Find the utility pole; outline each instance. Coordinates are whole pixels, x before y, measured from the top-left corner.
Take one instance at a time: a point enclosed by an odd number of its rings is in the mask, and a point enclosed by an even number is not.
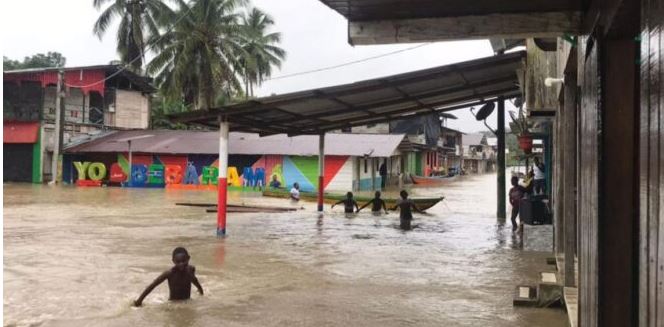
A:
[[[498,117],[497,140],[497,151],[498,149],[497,158],[497,219],[506,219],[506,179],[505,175],[506,171],[505,148],[505,99],[502,97],[498,97]]]
[[[62,127],[62,95],[64,87],[64,72],[62,69],[58,71],[58,78],[56,92],[55,107],[55,122],[54,139],[53,152],[51,164],[51,174],[52,176],[50,184],[54,185],[57,183],[58,167],[59,160],[60,154],[61,143]]]

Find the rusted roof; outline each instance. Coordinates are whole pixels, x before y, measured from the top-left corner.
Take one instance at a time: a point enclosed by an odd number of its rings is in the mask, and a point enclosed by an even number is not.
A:
[[[152,93],[156,92],[156,88],[152,84],[152,78],[139,75],[119,65],[112,64],[108,65],[103,65],[68,67],[59,68],[57,67],[33,68],[3,71],[3,80],[30,80],[41,81],[44,88],[47,84],[55,84],[57,80],[57,72],[62,69],[65,73],[65,83],[69,84],[73,87],[79,87],[83,86],[84,92],[88,89],[98,89],[102,95],[105,87],[115,87],[117,78],[123,78],[132,85],[132,89],[136,89],[142,92],[148,93]],[[93,75],[90,73],[99,71],[99,74]]]
[[[202,131],[162,130],[137,130],[133,131],[119,131],[92,141],[64,149],[66,153],[112,153],[128,151],[128,143],[124,140],[149,135],[153,136],[132,140],[132,151],[136,153],[157,154],[206,154],[217,155],[219,151],[219,133]],[[232,132],[229,137],[229,154],[266,155],[298,155],[303,156],[318,155],[318,136],[312,135],[306,135],[291,137],[282,134],[265,137],[260,137],[256,134]],[[336,155],[382,157],[388,157],[393,155],[399,144],[404,138],[404,134],[336,134],[331,133],[325,135],[325,155]]]
[[[206,110],[199,110],[170,116],[171,120],[177,122],[218,127],[219,118],[224,117],[230,124],[231,131],[255,132],[263,135],[283,133],[293,135],[316,134],[348,127],[379,123],[435,113],[441,113],[494,101],[499,97],[512,98],[520,95],[516,70],[522,68],[525,52],[513,52],[469,61],[354,83],[261,98],[237,104]]]

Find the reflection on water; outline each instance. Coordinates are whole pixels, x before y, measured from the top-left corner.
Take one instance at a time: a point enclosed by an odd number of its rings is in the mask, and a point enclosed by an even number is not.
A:
[[[521,251],[520,237],[512,232],[509,224],[497,223],[495,217],[495,175],[466,178],[441,189],[411,189],[413,196],[443,195],[447,199],[423,215],[415,215],[414,230],[405,232],[398,229],[398,213],[376,216],[368,212],[346,218],[341,207],[321,215],[315,212],[315,204],[304,203],[307,209],[292,213],[266,214],[229,214],[227,239],[215,238],[215,215],[206,213],[204,209],[174,206],[175,202],[214,202],[215,193],[171,191],[156,189],[81,188],[20,185],[4,185],[4,325],[91,326],[400,326],[565,326],[564,312],[550,309],[513,308],[511,303],[514,287],[521,283],[535,284],[537,272],[545,270],[545,253]],[[141,309],[130,308],[130,304],[150,282],[171,265],[170,254],[175,246],[186,246],[207,295],[200,297],[192,291],[192,300],[182,303],[169,303],[166,283],[154,290]],[[257,198],[231,194],[231,201],[275,205],[289,205],[287,200]]]

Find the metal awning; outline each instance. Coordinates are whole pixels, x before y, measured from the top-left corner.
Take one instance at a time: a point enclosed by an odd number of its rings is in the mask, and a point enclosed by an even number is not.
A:
[[[513,98],[521,95],[516,71],[524,66],[525,52],[521,51],[391,76],[342,85],[261,98],[242,103],[206,110],[170,115],[171,121],[217,127],[221,118],[229,121],[231,131],[255,132],[262,135],[284,133],[290,135],[317,134],[349,127],[379,123],[433,113],[441,113],[494,101],[499,97]]]

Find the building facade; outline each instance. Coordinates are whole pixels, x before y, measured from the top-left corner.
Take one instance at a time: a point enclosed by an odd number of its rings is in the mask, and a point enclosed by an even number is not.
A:
[[[59,135],[62,147],[92,135],[120,129],[148,129],[150,116],[150,94],[155,91],[149,79],[135,74],[116,65],[105,65],[69,68],[64,68],[64,81],[61,114],[62,129]],[[4,176],[5,181],[16,181],[40,183],[50,179],[52,175],[53,148],[55,143],[56,98],[59,69],[55,68],[8,71],[3,73],[4,108],[3,112],[5,167],[11,169]],[[26,178],[25,167],[31,167],[30,179]],[[21,137],[19,133],[29,133],[29,137]],[[32,152],[26,151],[31,146]]]

